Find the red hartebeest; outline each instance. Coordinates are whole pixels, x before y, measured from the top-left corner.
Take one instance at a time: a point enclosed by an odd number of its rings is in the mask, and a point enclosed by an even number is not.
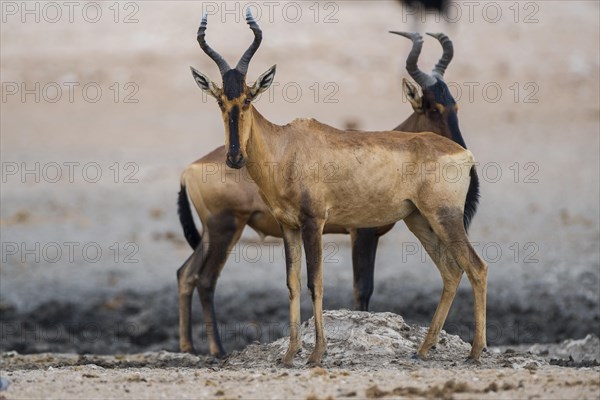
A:
[[[180,331],[180,351],[195,353],[190,329],[191,299],[194,288],[198,289],[203,311],[210,353],[215,356],[223,356],[225,352],[222,345],[217,325],[214,304],[214,291],[220,273],[226,262],[228,253],[237,242],[245,226],[249,225],[262,236],[281,237],[281,229],[260,196],[258,188],[248,175],[239,173],[225,165],[226,149],[222,146],[187,167],[182,174],[178,205],[180,220],[187,241],[193,249],[199,248],[200,255],[193,258],[194,262],[186,262],[178,272]],[[440,113],[436,105],[453,108],[456,103],[449,93],[436,97],[435,93],[441,89],[447,91],[447,87],[435,88],[437,81],[433,82],[419,72],[416,66],[422,43],[421,35],[398,33],[413,39],[414,47],[407,60],[407,70],[423,90],[422,98],[415,86],[403,78],[403,90],[413,109],[413,114],[393,130],[411,132],[431,131],[452,139],[464,145],[459,131],[450,129],[448,113]],[[347,229],[329,225],[325,226],[324,233],[350,233],[352,241],[352,255],[354,278],[354,294],[356,308],[366,312],[373,291],[374,267],[378,238],[392,228],[394,224],[375,228]],[[439,40],[443,48],[443,55],[434,71],[440,79],[453,56],[453,46],[449,38],[442,34],[429,34]],[[200,236],[193,220],[188,195],[202,223],[204,235]]]
[[[466,213],[472,206],[468,197],[469,188],[474,182],[474,159],[471,152],[453,141],[431,132],[397,134],[393,131],[369,132],[341,131],[311,119],[298,119],[284,126],[275,125],[262,116],[252,105],[252,101],[272,84],[275,73],[275,65],[263,73],[252,86],[245,85],[248,64],[262,41],[262,32],[248,10],[247,21],[256,38],[234,69],[230,68],[226,61],[205,42],[207,15],[203,17],[197,36],[200,46],[219,66],[223,82],[221,89],[206,76],[192,68],[195,81],[202,90],[216,99],[221,110],[225,127],[226,165],[238,169],[248,164],[248,172],[260,190],[260,194],[282,229],[286,259],[287,283],[290,299],[290,343],[282,363],[290,366],[300,347],[300,259],[298,250],[304,245],[315,324],[315,347],[308,360],[310,364],[320,364],[326,349],[322,313],[323,284],[322,279],[322,235],[325,224],[355,228],[385,226],[404,219],[431,256],[442,275],[444,289],[427,335],[417,354],[424,359],[436,340],[445,320],[464,270],[474,290],[475,330],[470,359],[478,360],[485,345],[487,266],[469,243],[465,227]],[[315,164],[334,163],[336,172],[335,179],[315,180],[302,169]],[[451,116],[450,126],[457,130],[456,110],[436,105],[439,113]],[[435,76],[427,76],[417,69],[421,75],[435,86],[443,82]],[[290,176],[290,164],[301,170]],[[273,171],[273,164],[280,167]]]

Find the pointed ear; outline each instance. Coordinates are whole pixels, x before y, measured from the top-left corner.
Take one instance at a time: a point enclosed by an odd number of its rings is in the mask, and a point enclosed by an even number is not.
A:
[[[417,87],[410,83],[407,79],[403,78],[402,83],[404,93],[411,104],[413,108],[416,112],[422,111],[422,99],[418,91]]]
[[[220,95],[220,89],[206,76],[192,67],[190,67],[193,76],[195,81],[202,91],[209,95],[218,99]]]
[[[273,82],[276,70],[276,65],[273,66],[263,73],[251,87],[249,87],[250,94],[253,99],[261,93],[267,90]]]

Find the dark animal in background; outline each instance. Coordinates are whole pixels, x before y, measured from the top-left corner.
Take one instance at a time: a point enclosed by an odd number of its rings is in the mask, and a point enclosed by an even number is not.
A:
[[[397,0],[401,3],[411,8],[416,9],[430,10],[434,10],[440,13],[442,13],[447,5],[452,1],[449,0]]]

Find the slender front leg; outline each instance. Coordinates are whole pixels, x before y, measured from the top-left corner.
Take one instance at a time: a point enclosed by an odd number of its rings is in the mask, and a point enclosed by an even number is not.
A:
[[[353,229],[350,231],[352,243],[352,256],[353,268],[355,308],[361,311],[368,311],[370,299],[372,295],[374,286],[374,266],[379,236],[377,234],[377,228],[366,228],[362,229]]]
[[[324,354],[326,350],[326,341],[324,333],[323,318],[323,284],[322,261],[322,233],[324,222],[313,219],[303,220],[302,235],[306,255],[308,288],[310,293],[313,306],[313,313],[315,324],[315,347],[309,358],[308,363],[312,365],[320,366]]]
[[[193,293],[198,277],[198,272],[202,266],[203,258],[203,252],[201,244],[177,271],[179,306],[179,325],[180,347],[180,352],[195,354],[196,352],[194,348],[191,333],[191,302]]]
[[[302,239],[300,230],[282,226],[286,262],[287,286],[289,291],[290,307],[290,341],[288,349],[283,359],[283,364],[289,367],[293,365],[293,358],[301,348],[300,327],[301,323],[300,310],[301,280],[301,251]]]

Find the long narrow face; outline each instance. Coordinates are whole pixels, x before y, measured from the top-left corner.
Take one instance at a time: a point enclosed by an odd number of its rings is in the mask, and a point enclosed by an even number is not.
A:
[[[438,79],[434,85],[424,88],[422,96],[419,94],[417,88],[406,80],[403,80],[403,89],[406,96],[413,108],[414,113],[406,122],[401,125],[402,130],[415,132],[428,131],[433,132],[453,140],[462,146],[466,148],[460,130],[458,123],[458,106],[447,86],[442,80]]]
[[[444,81],[438,78],[436,84],[426,88],[423,91],[423,104],[429,118],[437,123],[440,127],[443,135],[449,138],[466,148],[465,144],[460,131],[458,121],[458,106]]]
[[[230,70],[223,75],[223,88],[219,88],[206,76],[193,68],[191,68],[195,81],[204,92],[216,99],[221,111],[225,129],[225,145],[228,150],[226,162],[229,167],[238,169],[243,167],[246,163],[247,158],[246,147],[251,132],[252,120],[252,101],[256,99],[258,95],[269,88],[274,78],[276,66],[272,67],[259,77],[255,84],[249,87],[245,84],[245,77],[238,71],[234,69]]]
[[[276,69],[275,65],[262,74],[252,86],[246,86],[246,73],[250,62],[254,54],[259,47],[262,40],[262,32],[248,8],[246,16],[246,20],[254,35],[254,41],[242,56],[235,68],[231,68],[223,58],[206,43],[205,36],[207,25],[207,14],[203,16],[197,36],[198,43],[202,49],[219,67],[223,83],[221,89],[204,74],[191,67],[192,74],[199,87],[206,93],[216,99],[221,111],[225,129],[225,143],[228,150],[226,162],[229,167],[238,169],[243,167],[246,163],[247,157],[246,146],[250,137],[253,118],[253,109],[251,105],[258,95],[269,88],[273,81]]]

